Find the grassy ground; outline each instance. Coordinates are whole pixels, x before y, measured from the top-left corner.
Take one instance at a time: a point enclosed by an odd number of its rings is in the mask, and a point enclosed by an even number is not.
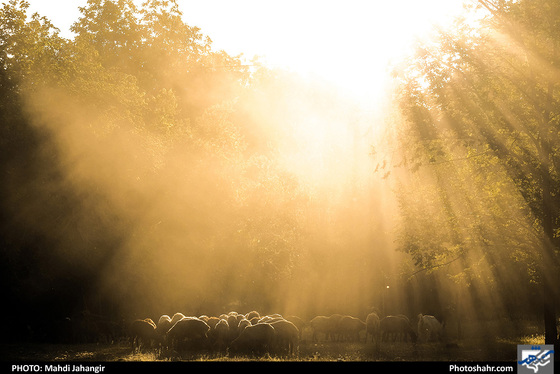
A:
[[[171,355],[162,355],[152,351],[133,353],[131,347],[127,344],[100,345],[94,344],[69,345],[55,344],[40,344],[6,345],[2,346],[2,361],[96,361],[100,362],[117,361],[234,361],[252,360],[279,361],[285,360],[294,361],[515,361],[517,353],[517,344],[530,344],[543,343],[542,336],[528,336],[521,340],[504,339],[500,338],[490,341],[486,339],[471,339],[461,342],[448,344],[432,343],[422,343],[414,345],[402,342],[390,343],[385,343],[376,348],[373,343],[355,342],[321,342],[315,343],[304,341],[300,345],[298,354],[294,356],[230,357],[224,354],[216,354],[203,351]]]
[[[1,360],[10,362],[19,361],[41,361],[45,362],[84,361],[109,362],[114,361],[131,361],[135,362],[150,361],[296,361],[314,362],[333,361],[503,361],[516,362],[517,344],[544,344],[544,337],[538,326],[527,322],[521,327],[491,322],[484,324],[468,325],[462,326],[460,339],[457,326],[450,325],[447,340],[443,343],[419,343],[415,345],[403,342],[383,343],[376,347],[374,343],[364,341],[350,342],[312,341],[309,334],[304,334],[304,338],[300,345],[298,354],[290,357],[280,356],[248,357],[229,357],[224,354],[216,354],[205,351],[189,352],[180,355],[158,354],[154,352],[133,353],[128,343],[110,344],[83,344],[79,345],[45,344],[13,344],[1,346]]]

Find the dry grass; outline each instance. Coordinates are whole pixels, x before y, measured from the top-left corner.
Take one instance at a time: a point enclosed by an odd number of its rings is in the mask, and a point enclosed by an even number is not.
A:
[[[154,351],[132,352],[130,345],[124,343],[111,345],[103,344],[64,345],[58,344],[26,344],[2,346],[2,360],[7,361],[90,361],[152,362],[198,361],[211,362],[263,361],[290,361],[307,362],[366,361],[515,361],[518,344],[543,344],[544,336],[538,325],[528,322],[521,324],[501,323],[492,321],[478,324],[469,323],[462,326],[462,335],[460,339],[451,325],[445,343],[421,343],[414,345],[405,342],[383,343],[377,348],[372,342],[335,342],[327,341],[313,342],[306,335],[300,345],[298,354],[294,356],[278,355],[268,355],[256,357],[246,356],[231,357],[224,353],[214,353],[204,350],[187,352],[180,354],[161,354]]]

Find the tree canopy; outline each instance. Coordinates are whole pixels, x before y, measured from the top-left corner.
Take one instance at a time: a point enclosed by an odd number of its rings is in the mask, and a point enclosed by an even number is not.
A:
[[[347,310],[364,312],[374,305],[395,313],[453,309],[482,318],[544,313],[547,341],[556,341],[555,323],[560,239],[560,86],[559,64],[560,6],[553,1],[479,0],[452,29],[440,30],[395,70],[394,115],[385,123],[377,123],[324,81],[273,68],[213,48],[212,40],[196,27],[187,24],[176,0],[147,0],[140,6],[130,0],[88,0],[72,27],[73,37],[66,39],[49,19],[30,12],[25,0],[10,0],[0,8],[0,187],[0,239],[3,283],[15,285],[2,291],[22,318],[45,305],[52,318],[85,309],[98,312],[141,316],[188,311],[194,314],[211,313],[237,304],[252,309],[294,311],[309,316]],[[391,138],[369,139],[373,126],[384,127]]]
[[[504,287],[514,287],[514,297],[522,305],[535,305],[534,293],[547,300],[544,308],[548,342],[556,341],[555,312],[554,302],[557,298],[560,213],[559,144],[560,124],[559,58],[558,51],[560,6],[552,1],[481,1],[471,10],[485,15],[470,22],[468,18],[458,19],[452,31],[439,32],[436,41],[422,45],[399,73],[401,93],[398,99],[403,119],[398,135],[403,158],[394,162],[404,164],[415,173],[404,182],[400,202],[404,216],[400,239],[402,250],[411,255],[415,265],[428,270],[441,270],[459,276],[469,284],[476,277],[484,277],[504,296]],[[428,212],[431,220],[419,220],[420,215]],[[538,292],[532,285],[538,283],[545,287]]]
[[[6,260],[1,270],[5,281],[15,285],[5,293],[24,317],[30,307],[49,305],[48,312],[54,317],[86,308],[102,313],[171,313],[182,308],[193,313],[223,310],[230,304],[241,302],[254,308],[294,308],[299,300],[305,313],[326,304],[351,306],[346,297],[357,292],[358,277],[342,288],[337,279],[326,279],[321,275],[334,269],[354,269],[357,259],[344,253],[345,240],[336,244],[319,238],[355,229],[336,217],[340,208],[350,217],[357,214],[359,203],[350,211],[343,201],[334,202],[331,188],[351,189],[350,181],[341,176],[328,190],[316,190],[303,170],[320,169],[301,157],[299,165],[287,155],[297,146],[299,152],[312,145],[315,134],[306,134],[305,142],[294,133],[310,119],[327,125],[359,121],[353,107],[330,88],[281,70],[273,70],[214,49],[210,38],[186,23],[176,1],[147,1],[139,8],[130,0],[87,0],[72,28],[74,38],[65,39],[49,20],[37,14],[29,14],[26,0],[10,0],[0,8],[1,137],[3,157],[0,169],[2,180],[2,252]],[[338,161],[337,171],[345,170],[344,149],[330,149],[329,159]],[[364,257],[372,252],[365,240],[352,237]],[[321,288],[333,298],[305,300]],[[377,277],[364,267],[359,269],[360,279]],[[328,257],[322,253],[322,246],[331,251]],[[324,225],[314,222],[320,216]]]

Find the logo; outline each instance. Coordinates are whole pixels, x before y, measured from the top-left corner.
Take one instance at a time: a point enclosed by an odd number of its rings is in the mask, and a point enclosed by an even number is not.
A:
[[[554,354],[553,345],[544,345],[540,346],[532,345],[518,345],[518,373],[541,374],[554,374]]]

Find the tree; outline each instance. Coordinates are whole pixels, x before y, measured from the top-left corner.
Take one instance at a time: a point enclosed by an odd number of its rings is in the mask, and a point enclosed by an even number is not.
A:
[[[212,277],[228,273],[242,278],[237,291],[224,296],[234,299],[247,290],[256,275],[275,282],[294,267],[294,253],[300,248],[297,204],[281,205],[301,195],[297,181],[282,166],[254,150],[248,151],[246,138],[254,138],[254,128],[243,124],[237,99],[249,82],[248,71],[239,58],[211,49],[211,40],[203,36],[198,28],[185,25],[175,1],[147,1],[140,9],[130,0],[89,0],[72,28],[76,35],[73,39],[64,39],[46,18],[29,14],[27,1],[12,0],[0,9],[0,75],[2,154],[0,169],[2,177],[1,215],[2,247],[7,256],[5,280],[16,285],[9,295],[14,304],[24,305],[31,300],[48,300],[53,294],[51,284],[71,295],[56,312],[69,313],[93,299],[101,308],[113,304],[122,308],[151,307],[161,302],[169,306],[210,295],[218,303],[221,293],[208,293],[206,288],[222,284]],[[157,291],[146,297],[146,290],[169,289],[164,295]],[[258,259],[258,263],[248,262],[238,252]],[[216,257],[232,259],[231,264]]]
[[[82,15],[70,28],[76,35],[75,40],[86,39],[89,44],[93,45],[101,57],[105,67],[117,66],[126,71],[136,70],[139,62],[135,53],[142,43],[143,29],[137,18],[137,9],[133,1],[127,0],[108,1],[104,0],[88,0],[87,5],[79,8]]]
[[[487,16],[475,26],[461,20],[457,24],[456,32],[442,32],[434,46],[422,45],[403,76],[403,94],[400,98],[401,109],[407,124],[400,134],[408,146],[408,162],[434,170],[445,165],[453,165],[456,173],[440,174],[440,179],[475,181],[481,177],[490,182],[489,171],[499,171],[501,177],[492,181],[490,190],[478,185],[475,196],[493,196],[499,198],[500,186],[512,185],[522,200],[512,200],[524,217],[523,222],[515,225],[516,229],[530,228],[517,241],[518,245],[504,247],[502,251],[529,253],[525,244],[536,238],[539,250],[536,254],[538,280],[542,285],[542,292],[546,343],[557,343],[556,318],[560,239],[560,207],[557,200],[560,195],[560,92],[558,44],[560,40],[560,7],[557,2],[545,0],[534,1],[480,0],[476,9],[486,11]],[[454,214],[443,219],[451,225],[457,216],[464,217],[464,211],[448,210]],[[421,256],[421,251],[411,247],[412,255]],[[486,235],[479,231],[478,240],[487,240]],[[496,218],[501,214],[498,209],[490,213]],[[468,243],[456,243],[463,251]],[[458,250],[453,250],[451,255],[460,258]],[[460,184],[452,186],[456,193]],[[418,263],[421,267],[433,265]]]

